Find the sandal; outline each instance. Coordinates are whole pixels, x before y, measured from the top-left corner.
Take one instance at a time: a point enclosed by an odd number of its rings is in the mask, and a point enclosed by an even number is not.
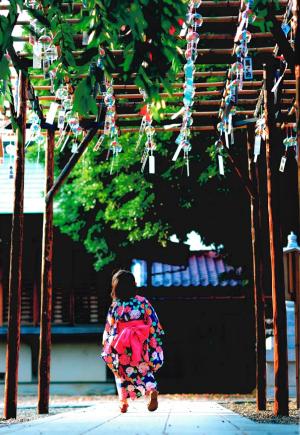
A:
[[[149,401],[147,406],[149,411],[153,412],[154,411],[158,408],[158,391],[154,390],[150,392],[150,401]]]
[[[120,406],[120,412],[122,413],[126,413],[128,408],[128,404],[126,403],[122,403]]]

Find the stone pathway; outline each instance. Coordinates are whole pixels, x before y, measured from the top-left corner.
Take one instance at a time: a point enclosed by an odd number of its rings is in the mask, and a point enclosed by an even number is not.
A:
[[[97,404],[80,410],[72,411],[47,417],[26,423],[6,425],[0,429],[0,435],[16,434],[41,435],[83,435],[87,434],[92,435],[101,434],[110,435],[114,434],[123,435],[278,435],[300,435],[299,425],[265,424],[256,423],[225,408],[213,401],[193,400],[172,400],[165,398],[161,398],[159,408],[156,412],[150,413],[146,408],[145,402],[141,400],[130,403],[130,408],[126,414],[119,414],[117,401],[99,401]]]

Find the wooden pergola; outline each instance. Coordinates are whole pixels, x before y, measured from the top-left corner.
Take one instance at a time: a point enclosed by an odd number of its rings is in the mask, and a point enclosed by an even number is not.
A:
[[[274,23],[270,32],[259,32],[257,27],[251,26],[252,39],[249,45],[249,53],[253,62],[253,80],[244,81],[243,89],[239,91],[238,110],[233,122],[233,129],[245,129],[245,145],[248,153],[248,173],[243,172],[231,151],[227,149],[229,163],[248,192],[251,205],[251,221],[256,331],[256,362],[257,410],[266,409],[266,363],[263,277],[266,272],[262,259],[262,241],[268,236],[270,240],[268,254],[271,264],[272,298],[274,330],[275,415],[288,415],[288,371],[284,285],[279,196],[279,166],[281,155],[281,131],[296,125],[299,150],[299,78],[300,74],[299,31],[299,0],[281,0],[279,10],[274,13],[270,3],[269,19]],[[15,179],[15,191],[11,247],[11,259],[9,285],[9,315],[6,377],[5,382],[5,418],[16,417],[18,356],[20,339],[20,311],[23,217],[24,154],[27,103],[34,100],[41,120],[41,127],[47,132],[45,200],[41,292],[41,304],[38,413],[48,413],[49,402],[51,327],[53,216],[53,198],[95,136],[102,133],[105,114],[102,94],[96,98],[99,109],[98,116],[82,119],[81,123],[86,133],[78,149],[78,153],[72,155],[58,178],[54,181],[54,151],[56,138],[59,133],[56,122],[50,127],[45,121],[50,104],[54,101],[61,102],[52,94],[49,79],[45,79],[43,74],[27,73],[32,61],[27,53],[10,53],[12,60],[22,66],[19,75],[18,133]],[[239,21],[239,14],[244,1],[203,1],[201,5],[203,20],[198,51],[196,78],[193,112],[194,123],[191,132],[210,131],[218,136],[217,125],[220,121],[221,110],[225,105],[226,89],[229,82],[229,66],[235,61],[234,50],[234,41]],[[140,131],[141,117],[139,110],[142,96],[133,82],[121,83],[120,74],[115,72],[113,85],[116,101],[117,123],[120,134]],[[260,111],[264,111],[266,122],[266,139],[261,151],[264,160],[254,163],[254,128]],[[166,99],[166,106],[182,106],[183,88],[183,73],[179,73],[171,95],[161,91],[161,97]],[[153,124],[156,131],[181,131],[171,118],[173,114],[170,109],[161,124]],[[296,38],[292,47],[285,36],[280,24],[293,18]],[[277,71],[282,72],[282,61],[287,63],[282,80],[278,86],[276,102],[272,90]],[[75,18],[69,19],[70,25],[79,21],[75,15],[81,11],[82,3],[71,3]],[[82,34],[75,37],[76,49],[73,56],[80,56],[82,52]],[[261,189],[264,173],[267,179],[267,195]],[[298,160],[298,180],[290,180],[300,185],[300,160]],[[120,50],[112,52],[117,60],[124,53]],[[30,22],[18,20],[16,26],[26,26]],[[263,222],[263,210],[267,210],[268,222]],[[262,229],[266,224],[269,229],[269,235],[264,234]],[[297,366],[299,371],[299,344],[297,350]],[[297,403],[299,408],[300,394],[298,384]],[[29,38],[22,36],[18,40],[26,42]],[[69,6],[66,2],[62,8]]]

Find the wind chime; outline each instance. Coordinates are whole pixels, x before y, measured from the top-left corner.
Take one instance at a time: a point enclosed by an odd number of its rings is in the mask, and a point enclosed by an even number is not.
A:
[[[29,118],[29,122],[31,125],[29,131],[29,137],[25,145],[25,149],[33,142],[37,144],[38,148],[37,157],[36,163],[39,164],[41,145],[45,144],[44,143],[44,138],[41,131],[41,122],[39,117],[36,112],[32,112],[31,116]]]
[[[254,150],[254,156],[253,161],[256,163],[261,150],[261,142],[266,139],[266,122],[264,113],[262,110],[260,117],[257,119],[255,127],[255,131]]]
[[[73,105],[72,97],[69,92],[70,84],[68,85],[61,85],[57,90],[55,95],[58,101],[59,99],[61,103],[60,105],[56,102],[51,103],[50,108],[47,115],[46,122],[48,124],[53,124],[57,111],[58,109],[57,122],[57,126],[59,130],[60,134],[58,142],[56,143],[56,147],[60,147],[60,152],[62,152],[68,143],[70,139],[70,132],[72,137],[72,142],[71,151],[73,154],[78,152],[79,140],[79,136],[82,132],[82,129],[79,124],[79,118],[77,114],[72,111]]]
[[[229,136],[232,145],[234,143],[233,124],[233,116],[236,114],[238,101],[238,93],[243,87],[243,80],[253,80],[252,58],[248,54],[248,45],[251,40],[251,34],[248,30],[248,25],[253,23],[255,21],[256,17],[251,8],[254,0],[242,0],[241,9],[239,16],[239,23],[236,35],[234,40],[235,44],[235,49],[236,60],[231,66],[228,73],[228,77],[224,95],[224,107],[220,109],[219,116],[222,120],[217,124],[217,129],[220,135],[219,139],[216,143],[222,140],[222,136],[225,135],[225,144],[228,149],[229,147]],[[219,162],[219,173],[223,175],[224,173],[224,167],[223,162],[220,157],[222,155],[218,152]],[[220,143],[217,148],[220,149]]]
[[[33,65],[32,65],[34,69],[42,69],[44,74],[44,78],[51,78],[51,87],[53,87],[53,75],[50,69],[51,64],[56,60],[58,56],[57,49],[53,43],[53,38],[52,34],[46,32],[44,28],[42,30],[37,20],[33,20],[30,25],[31,29],[31,34],[29,40],[32,46],[33,52]],[[37,6],[35,2],[31,2],[30,8],[32,9]]]
[[[140,127],[139,134],[136,146],[136,149],[138,149],[145,134],[146,134],[146,140],[143,154],[141,160],[141,172],[145,172],[144,171],[147,161],[149,161],[149,173],[154,175],[155,171],[155,160],[154,153],[156,146],[154,139],[155,129],[152,125],[152,121],[151,106],[148,102],[148,104],[144,105],[141,111],[143,115]],[[147,93],[142,89],[138,89],[143,98],[145,103],[147,99]]]
[[[298,162],[298,151],[299,153],[298,147],[296,133],[296,126],[293,128],[286,127],[286,136],[284,140],[283,139],[283,144],[285,148],[285,150],[284,154],[281,159],[279,169],[280,172],[284,172],[286,164],[287,158],[288,149],[291,148],[294,150],[296,159]]]
[[[5,150],[9,157],[9,179],[13,179],[14,177],[14,161],[16,154],[16,139],[15,135],[13,131],[11,131],[9,135],[9,143],[10,144],[6,145]]]
[[[190,140],[191,132],[190,128],[193,122],[192,113],[192,107],[194,103],[194,97],[195,93],[194,84],[195,62],[197,58],[197,46],[200,38],[198,30],[203,24],[203,18],[197,11],[202,2],[195,0],[191,0],[189,3],[186,23],[184,23],[183,28],[180,35],[186,37],[187,45],[185,53],[186,63],[184,67],[185,78],[184,87],[184,94],[183,103],[184,107],[182,111],[178,112],[178,114],[182,114],[182,122],[180,132],[176,140],[177,148],[173,156],[172,160],[175,161],[178,159],[181,150],[183,150],[183,155],[186,165],[188,177],[190,175],[189,164],[189,154],[191,150],[191,145]],[[174,115],[171,119],[175,119]]]
[[[113,79],[106,78],[104,83],[105,87],[104,98],[104,103],[106,107],[106,111],[104,123],[104,128],[103,132],[100,136],[94,147],[94,151],[98,151],[105,138],[109,138],[109,145],[107,153],[106,160],[108,160],[112,152],[112,156],[110,168],[110,174],[112,174],[115,166],[117,166],[119,154],[122,150],[122,146],[119,142],[118,133],[118,129],[116,125],[116,108],[114,92],[113,85]],[[97,64],[98,68],[104,69],[103,61],[105,54],[105,50],[100,47],[99,50],[99,56]]]
[[[106,106],[106,115],[104,125],[104,136],[107,136],[109,139],[109,146],[106,158],[107,161],[112,152],[112,156],[110,170],[110,174],[112,174],[114,168],[118,161],[119,154],[122,150],[121,146],[118,139],[118,130],[116,124],[116,110],[114,93],[113,86],[113,80],[106,80],[105,83],[106,89],[104,99],[104,103]]]

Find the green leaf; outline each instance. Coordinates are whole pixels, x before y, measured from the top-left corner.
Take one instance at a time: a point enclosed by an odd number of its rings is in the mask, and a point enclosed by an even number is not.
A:
[[[7,56],[2,56],[1,60],[0,61],[0,79],[6,80],[7,79],[10,77],[9,60],[5,57]]]

